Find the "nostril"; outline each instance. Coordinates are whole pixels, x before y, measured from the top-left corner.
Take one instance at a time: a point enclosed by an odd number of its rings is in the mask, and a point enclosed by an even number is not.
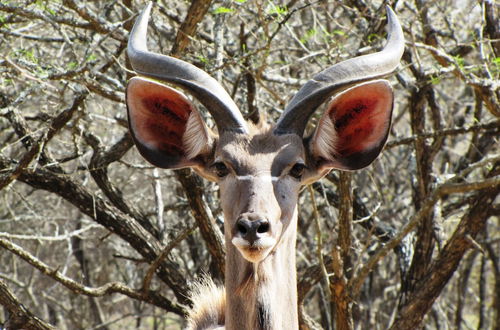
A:
[[[246,235],[248,231],[247,226],[245,226],[245,224],[241,222],[238,222],[237,225],[237,230],[240,234],[245,235]]]
[[[260,218],[255,219],[240,218],[236,223],[234,227],[234,235],[247,241],[252,245],[255,241],[265,237],[270,234],[271,226],[268,220]]]
[[[269,230],[269,223],[267,222],[263,222],[261,223],[260,223],[257,229],[257,233],[262,234],[267,233]]]

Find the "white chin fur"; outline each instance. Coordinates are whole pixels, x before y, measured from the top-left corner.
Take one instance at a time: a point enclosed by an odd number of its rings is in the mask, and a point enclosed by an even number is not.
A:
[[[262,238],[254,242],[253,246],[246,240],[237,236],[232,239],[232,244],[235,245],[243,257],[243,258],[252,263],[256,263],[261,261],[267,257],[276,243],[276,239],[269,237]]]

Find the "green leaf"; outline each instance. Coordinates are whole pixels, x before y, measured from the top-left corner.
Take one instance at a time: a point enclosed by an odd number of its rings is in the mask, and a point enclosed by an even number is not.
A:
[[[52,9],[48,7],[48,1],[44,0],[37,0],[35,3],[36,6],[38,7],[42,10],[47,12],[52,15],[55,16],[56,14],[55,10]]]
[[[315,29],[313,28],[306,31],[306,35],[299,40],[303,43],[305,43],[317,34],[318,31]]]
[[[439,84],[441,80],[440,81],[440,77],[436,76],[431,76],[429,80],[429,82],[433,85],[437,85]]]
[[[76,62],[71,62],[67,64],[67,69],[72,70],[74,70],[78,65],[78,63]]]
[[[198,55],[197,57],[199,61],[205,64],[209,64],[207,63],[209,62],[207,58],[201,55]]]
[[[223,14],[232,13],[236,10],[230,8],[224,7],[223,8],[222,6],[217,8],[211,13],[216,14]]]
[[[279,16],[284,15],[288,13],[288,10],[286,6],[277,6],[273,4],[270,10],[268,10],[268,14],[275,14]]]
[[[492,69],[495,74],[496,74],[500,73],[500,57],[497,57],[492,60],[493,67],[492,68]]]
[[[5,78],[1,81],[3,81],[2,85],[13,85],[13,80],[10,78]]]
[[[377,34],[371,33],[373,34],[368,35],[368,37],[367,38],[369,43],[372,43],[376,41],[379,37]]]
[[[89,54],[91,55],[87,56],[86,61],[88,62],[92,62],[97,60],[97,56],[94,54]]]
[[[344,36],[345,34],[345,32],[344,31],[339,29],[336,29],[331,32],[334,34],[340,36]]]
[[[453,56],[453,58],[459,67],[459,68],[463,69],[465,62],[464,58],[460,57],[462,56],[456,55],[458,56]]]
[[[38,59],[35,54],[33,50],[23,49],[25,48],[21,48],[19,49],[15,49],[14,52],[14,56],[16,57],[20,57],[27,61],[28,61],[34,64],[38,64]]]

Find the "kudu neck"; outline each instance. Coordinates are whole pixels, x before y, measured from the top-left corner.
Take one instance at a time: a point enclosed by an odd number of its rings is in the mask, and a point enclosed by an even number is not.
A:
[[[296,216],[291,222],[289,227],[272,253],[259,263],[251,263],[244,259],[236,248],[226,239],[227,254],[226,275],[226,313],[225,330],[247,330],[260,329],[265,330],[298,329],[296,262],[295,254],[296,234]]]

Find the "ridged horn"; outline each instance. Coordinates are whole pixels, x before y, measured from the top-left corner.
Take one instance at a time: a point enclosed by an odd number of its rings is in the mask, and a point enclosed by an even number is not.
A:
[[[318,106],[325,102],[327,98],[339,91],[359,82],[375,79],[391,74],[397,67],[404,52],[404,38],[401,26],[393,10],[386,5],[388,22],[388,36],[386,46],[379,52],[361,56],[341,62],[330,67],[317,74],[303,86],[292,99],[283,112],[274,130],[274,134],[278,135],[282,134],[295,133],[302,136],[306,127],[308,120]]]
[[[247,133],[248,129],[245,121],[237,106],[229,95],[225,90],[217,81],[204,71],[189,63],[169,56],[163,55],[148,51],[147,44],[147,29],[152,3],[150,2],[139,16],[134,25],[129,38],[127,52],[132,66],[136,73],[140,75],[176,85],[187,91],[206,107],[214,119],[219,131],[228,130],[243,133]]]

